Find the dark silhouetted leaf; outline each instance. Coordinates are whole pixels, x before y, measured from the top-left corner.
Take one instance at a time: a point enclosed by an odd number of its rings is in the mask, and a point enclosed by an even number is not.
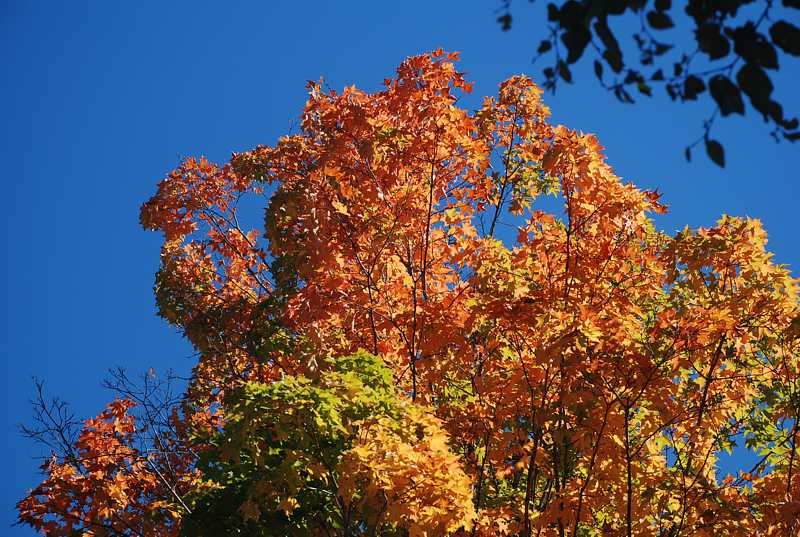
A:
[[[540,44],[537,50],[538,54],[542,54],[548,51],[552,48],[552,44],[550,40],[543,40]]]
[[[655,11],[651,11],[647,13],[647,20],[650,26],[655,29],[660,30],[668,29],[673,27],[674,23],[669,15],[663,12]]]
[[[706,150],[709,157],[713,162],[719,166],[724,168],[725,164],[724,150],[722,145],[718,142],[710,139],[706,139],[705,144]]]
[[[720,75],[716,75],[709,80],[709,91],[719,107],[722,115],[726,116],[733,113],[744,114],[744,106],[739,89],[731,80],[724,76]]]
[[[654,47],[653,53],[657,56],[660,56],[664,54],[673,48],[673,45],[662,43],[656,43]]]
[[[800,140],[800,132],[795,132],[791,133],[784,133],[784,137],[788,140],[792,141],[793,142]]]
[[[547,5],[548,17],[548,21],[552,22],[556,22],[559,20],[560,16],[558,7],[555,4],[551,3]]]
[[[622,57],[620,51],[611,49],[606,49],[603,53],[603,57],[615,73],[619,73],[623,69],[624,65],[622,61]]]
[[[585,2],[574,0],[566,0],[559,10],[558,20],[562,28],[572,29],[585,24],[586,7]]]
[[[687,77],[684,83],[683,94],[683,100],[696,100],[697,96],[706,89],[705,84],[699,77],[692,75]]]
[[[722,35],[718,24],[705,24],[696,29],[696,36],[700,50],[706,53],[710,59],[719,59],[729,54],[731,47],[728,39]]]
[[[609,14],[616,15],[621,15],[629,7],[630,1],[628,0],[606,0],[604,3]]]
[[[770,101],[768,109],[768,114],[771,119],[778,124],[783,124],[785,121],[783,113],[783,108],[781,104],[775,101]]]
[[[588,29],[582,26],[578,26],[562,34],[561,39],[564,44],[567,48],[568,52],[567,62],[571,64],[576,62],[582,55],[586,47],[591,40],[591,34]]]
[[[769,31],[772,41],[787,53],[796,56],[800,56],[800,29],[793,25],[785,21],[781,20],[772,25]]]
[[[686,146],[684,155],[687,162],[691,162],[691,148]]]
[[[613,50],[619,52],[620,48],[617,41],[606,22],[604,21],[599,21],[594,24],[594,30],[597,35],[607,50]]]
[[[635,102],[631,95],[625,88],[621,86],[617,86],[614,90],[615,97],[621,102],[628,104],[631,104]]]
[[[562,79],[568,83],[572,83],[572,76],[570,71],[567,65],[564,61],[559,61],[557,65],[558,73]]]
[[[602,63],[598,60],[594,60],[594,70],[595,74],[598,79],[598,80],[602,81],[603,69]]]
[[[668,94],[673,101],[678,97],[678,93],[675,87],[671,84],[667,84],[665,87]]]
[[[773,137],[795,131],[782,103],[777,101],[777,81],[768,71],[780,69],[778,53],[800,57],[800,24],[780,4],[789,8],[800,8],[800,0],[762,1],[757,9],[755,0],[687,0],[681,3],[665,0],[549,0],[547,4],[548,38],[538,43],[538,55],[551,54],[556,57],[542,84],[545,90],[555,92],[559,81],[573,83],[572,66],[589,60],[599,84],[625,103],[632,103],[637,92],[649,96],[656,90],[655,83],[662,83],[671,100],[680,102],[703,100],[707,89],[721,116],[745,113],[744,94],[754,110],[762,115],[765,121],[774,125]],[[618,15],[632,15],[645,25],[620,34],[614,19]],[[664,43],[657,31],[680,27],[680,35],[691,32],[688,43],[683,39],[676,44]],[[590,45],[601,56],[586,60],[586,50]],[[498,15],[510,9],[510,0],[494,0],[502,5]],[[673,9],[689,18],[673,17]],[[634,57],[624,55],[623,50],[637,52]],[[697,57],[698,51],[705,60]]]
[[[512,22],[512,18],[511,14],[507,13],[497,18],[497,20],[501,25],[502,31],[507,31],[511,29]]]
[[[752,99],[760,100],[769,98],[773,90],[772,82],[766,72],[757,65],[748,63],[743,66],[737,73],[737,81],[741,89]]]
[[[736,78],[738,84],[741,89],[748,97],[753,107],[764,115],[765,119],[770,115],[771,95],[773,88],[772,82],[764,70],[755,64],[747,63],[738,71]]]
[[[627,85],[642,80],[641,76],[636,70],[629,69],[627,73],[623,83]]]
[[[755,25],[751,22],[747,22],[746,24],[731,31],[725,31],[734,39],[734,51],[740,56],[750,63],[756,63],[765,68],[772,69],[778,69],[777,55],[775,50],[771,43],[761,34],[756,31]]]

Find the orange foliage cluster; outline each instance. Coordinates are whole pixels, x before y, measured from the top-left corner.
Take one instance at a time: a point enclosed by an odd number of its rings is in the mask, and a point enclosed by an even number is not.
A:
[[[396,384],[412,403],[433,411],[444,432],[426,436],[425,453],[443,453],[435,459],[416,458],[413,447],[378,433],[348,455],[353,478],[341,482],[342,494],[375,468],[398,467],[369,482],[397,500],[393,522],[417,535],[494,535],[789,536],[800,532],[800,484],[797,449],[800,408],[798,282],[765,251],[766,235],[757,220],[723,217],[715,226],[668,235],[656,230],[648,214],[664,212],[658,195],[622,182],[606,163],[596,138],[550,123],[539,88],[525,76],[511,78],[474,113],[459,107],[459,96],[472,89],[454,66],[455,55],[438,52],[406,59],[382,91],[368,93],[351,86],[338,93],[311,82],[300,133],[232,157],[223,168],[190,158],[160,184],[157,193],[142,209],[142,225],[165,233],[156,293],[162,316],[182,329],[201,354],[179,419],[213,428],[224,416],[225,395],[248,381],[268,383],[287,375],[313,376],[326,367],[327,358],[366,349],[390,366]],[[149,455],[127,445],[134,425],[126,415],[127,403],[115,402],[99,419],[88,421],[74,458],[48,464],[46,481],[19,504],[21,519],[51,535],[71,535],[74,527],[92,535],[173,535],[185,510],[177,499],[197,483],[189,449],[166,487]],[[761,460],[750,472],[721,476],[718,456],[738,438],[759,448]],[[263,190],[271,192],[263,232],[241,228],[235,202]],[[416,485],[451,467],[454,478],[435,477],[439,493],[415,496]],[[536,209],[538,199],[549,194],[563,201],[563,215]],[[466,502],[470,514],[455,522],[447,515]],[[496,235],[512,224],[517,240],[502,242]]]
[[[185,494],[194,480],[194,472],[178,457],[152,457],[135,447],[136,424],[129,411],[135,404],[126,400],[115,400],[96,418],[87,420],[72,452],[61,461],[54,458],[42,466],[48,477],[18,504],[20,519],[47,535],[92,535],[103,536],[136,534],[143,535],[178,535],[180,514],[174,504],[177,494]],[[164,475],[180,474],[183,479],[176,490]]]

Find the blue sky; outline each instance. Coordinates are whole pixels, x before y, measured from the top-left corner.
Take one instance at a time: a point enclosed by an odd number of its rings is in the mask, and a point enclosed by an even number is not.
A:
[[[502,79],[521,72],[538,75],[530,60],[542,33],[541,4],[515,3],[515,28],[507,34],[498,30],[493,2],[419,1],[393,2],[43,2],[6,0],[0,8],[0,58],[5,82],[0,85],[0,154],[6,203],[1,215],[5,262],[0,265],[3,295],[1,315],[4,415],[0,432],[7,461],[0,501],[0,533],[13,536],[32,535],[32,530],[6,527],[15,519],[13,505],[37,480],[35,457],[42,452],[17,434],[16,423],[30,418],[31,375],[44,379],[48,390],[70,400],[78,417],[95,415],[111,395],[99,386],[108,369],[120,364],[134,372],[172,368],[185,373],[192,365],[191,350],[173,329],[156,318],[151,289],[158,262],[159,237],[138,227],[138,206],[154,192],[155,184],[185,155],[203,154],[217,161],[261,143],[270,144],[293,126],[305,99],[304,82],[324,76],[334,88],[352,84],[375,90],[404,57],[438,48],[462,51],[461,67],[475,83],[475,96],[491,94]],[[656,97],[633,107],[621,105],[592,81],[589,66],[574,73],[579,85],[561,87],[556,96],[546,96],[556,122],[597,134],[618,174],[644,187],[660,189],[672,211],[657,222],[665,230],[712,224],[723,213],[762,218],[777,262],[789,264],[797,276],[800,257],[796,207],[800,194],[796,163],[800,146],[773,142],[764,123],[753,113],[717,124],[714,135],[726,145],[727,168],[722,171],[698,153],[690,166],[683,160],[683,147],[700,134],[701,118],[710,111],[708,102],[673,107],[659,89]],[[792,112],[799,113],[800,65],[783,56],[777,95]]]

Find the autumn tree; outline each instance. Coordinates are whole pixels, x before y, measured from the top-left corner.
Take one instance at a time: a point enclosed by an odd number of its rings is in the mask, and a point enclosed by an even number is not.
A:
[[[674,3],[670,0],[568,0],[549,2],[534,59],[547,62],[542,72],[544,87],[554,92],[560,82],[573,83],[572,66],[591,57],[596,80],[622,103],[633,104],[637,97],[652,97],[654,88],[662,88],[674,103],[684,103],[700,99],[711,101],[702,124],[702,135],[686,147],[685,156],[689,161],[695,146],[701,145],[715,164],[725,167],[724,146],[710,134],[717,118],[736,114],[744,115],[747,108],[763,118],[776,142],[783,139],[793,142],[800,140],[799,122],[795,115],[797,102],[780,102],[774,91],[778,85],[774,73],[800,55],[800,30],[797,26],[800,0],[692,0]],[[497,21],[506,32],[512,28],[514,15],[527,7],[512,8],[512,0],[502,0],[499,4]],[[634,26],[630,34],[620,31],[620,20]],[[687,44],[681,34],[691,35]]]
[[[190,157],[164,179],[140,213],[143,226],[164,233],[155,293],[161,317],[181,329],[199,356],[180,402],[155,407],[129,389],[46,462],[44,481],[18,504],[20,520],[53,536],[209,535],[556,536],[789,536],[799,531],[800,313],[798,281],[765,250],[766,234],[757,220],[724,216],[713,226],[669,234],[657,230],[650,216],[666,211],[657,193],[640,190],[614,176],[595,137],[550,124],[540,89],[526,76],[513,76],[472,112],[459,104],[471,87],[455,66],[456,55],[437,52],[406,59],[380,91],[369,93],[350,86],[338,93],[312,81],[299,133],[233,156],[224,166]],[[739,443],[759,452],[754,467],[730,475],[720,470],[720,455]],[[241,201],[266,195],[263,231],[245,227]],[[555,214],[544,210],[548,196],[564,208]]]

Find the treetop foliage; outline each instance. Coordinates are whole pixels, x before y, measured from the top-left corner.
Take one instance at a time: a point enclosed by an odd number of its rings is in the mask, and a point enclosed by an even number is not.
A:
[[[549,123],[540,88],[524,75],[510,78],[474,112],[459,107],[459,97],[472,88],[455,66],[457,55],[439,51],[406,59],[381,91],[331,90],[310,81],[300,131],[217,164],[189,157],[167,176],[141,211],[141,224],[165,235],[154,291],[161,316],[181,330],[199,353],[187,389],[177,404],[157,403],[120,381],[120,398],[96,419],[86,421],[76,444],[67,439],[44,467],[44,481],[18,503],[20,521],[54,536],[88,535],[551,536],[783,536],[797,533],[800,510],[797,446],[800,435],[800,314],[798,281],[765,250],[766,235],[758,220],[723,216],[714,226],[670,234],[657,231],[650,216],[666,211],[657,194],[622,182],[608,166],[596,137]],[[742,442],[760,453],[754,467],[729,476],[720,470],[720,456]],[[267,195],[263,231],[242,226],[240,200]],[[563,203],[559,215],[544,211],[539,200],[549,195]]]

